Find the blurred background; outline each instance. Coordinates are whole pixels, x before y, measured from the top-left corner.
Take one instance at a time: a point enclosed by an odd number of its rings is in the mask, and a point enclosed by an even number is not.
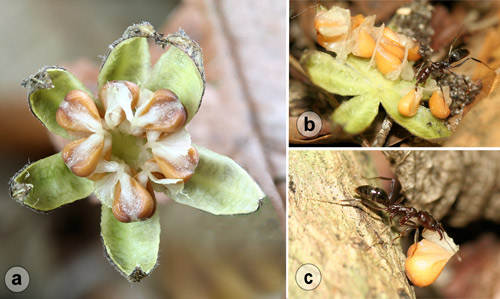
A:
[[[2,284],[0,298],[283,298],[285,291],[285,210],[284,206],[286,154],[285,120],[286,64],[286,3],[282,1],[237,1],[197,0],[175,1],[158,0],[64,1],[58,0],[36,1],[32,0],[2,1],[0,16],[4,39],[0,46],[0,164],[0,252],[0,273],[4,274],[12,266],[23,266],[30,274],[30,286],[23,293],[13,294]],[[139,283],[131,284],[112,267],[105,258],[100,238],[100,204],[93,199],[84,199],[58,209],[47,215],[36,213],[20,205],[9,197],[8,184],[10,177],[29,161],[35,161],[58,151],[46,129],[29,111],[25,91],[20,85],[21,80],[46,65],[62,65],[72,72],[94,92],[100,63],[108,45],[121,36],[128,25],[148,20],[158,31],[166,34],[176,32],[180,26],[203,48],[207,85],[202,106],[188,128],[194,142],[231,157],[250,172],[268,196],[259,211],[250,215],[219,217],[171,202],[159,206],[162,228],[160,248],[160,264],[151,276]],[[164,51],[156,47],[151,49],[153,61]]]

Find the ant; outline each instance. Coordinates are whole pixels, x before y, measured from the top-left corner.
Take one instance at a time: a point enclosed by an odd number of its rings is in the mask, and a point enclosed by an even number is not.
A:
[[[456,76],[459,76],[450,69],[459,67],[469,60],[473,60],[482,64],[491,70],[495,70],[482,61],[472,57],[465,58],[471,53],[468,49],[463,48],[453,49],[453,47],[461,30],[459,30],[450,47],[448,54],[448,60],[433,62],[428,59],[421,65],[416,74],[416,79],[415,90],[417,90],[417,86],[426,82],[431,73],[435,71],[439,71],[443,74],[439,77],[438,82],[444,76],[446,71]],[[460,61],[463,60],[463,61],[453,66],[452,64]],[[464,77],[463,79],[467,86],[469,86]],[[428,62],[432,63],[429,66]],[[470,90],[470,87],[467,89]],[[464,60],[462,59],[467,58]]]
[[[390,222],[392,225],[392,221],[395,216],[401,216],[399,223],[400,226],[408,226],[399,236],[392,240],[393,242],[412,229],[416,229],[418,234],[418,227],[421,226],[425,229],[437,232],[442,240],[445,235],[444,229],[441,223],[436,220],[428,211],[419,211],[412,207],[407,207],[401,204],[401,203],[405,197],[403,196],[393,203],[392,197],[395,183],[395,179],[384,177],[377,177],[368,179],[374,179],[391,180],[391,190],[389,195],[382,189],[374,186],[366,185],[359,186],[354,190],[359,198],[348,199],[343,201],[352,201],[359,202],[371,209],[376,210],[384,211],[390,214]],[[336,204],[338,204],[330,201],[315,200],[318,201]],[[417,239],[417,235],[415,235],[415,239]]]

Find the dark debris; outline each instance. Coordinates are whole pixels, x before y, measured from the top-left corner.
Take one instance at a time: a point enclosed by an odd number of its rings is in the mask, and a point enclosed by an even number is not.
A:
[[[406,5],[401,7],[395,14],[393,22],[396,31],[399,33],[415,39],[420,43],[420,54],[424,57],[428,57],[433,51],[431,47],[431,41],[434,34],[434,30],[430,24],[434,7],[425,0],[416,0]]]
[[[440,81],[441,86],[450,86],[450,96],[452,100],[452,103],[450,107],[451,112],[450,116],[460,114],[464,106],[470,104],[480,92],[482,88],[482,85],[480,81],[474,82],[467,76],[461,75],[449,74],[445,74]]]

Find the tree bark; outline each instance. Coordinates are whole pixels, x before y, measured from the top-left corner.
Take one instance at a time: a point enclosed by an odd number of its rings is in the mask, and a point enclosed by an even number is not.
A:
[[[404,298],[415,298],[414,291],[405,275],[404,264],[405,256],[398,241],[394,245],[390,242],[396,235],[388,228],[388,219],[355,202],[351,204],[356,207],[321,202],[317,200],[333,202],[354,197],[354,189],[358,186],[367,184],[374,185],[375,181],[363,179],[377,176],[371,153],[364,151],[297,151],[291,150],[289,156],[289,298],[300,298],[308,296],[318,298],[369,298],[373,297]],[[295,273],[300,266],[308,263],[316,265],[322,274],[322,282],[315,290],[307,292],[301,289],[295,281]]]
[[[426,210],[430,212],[439,220],[446,216],[446,224],[455,227],[465,227],[471,222],[484,219],[495,222],[500,222],[500,151],[390,151],[384,153],[391,163],[395,173],[402,187],[401,193],[405,196],[409,205],[421,210]]]

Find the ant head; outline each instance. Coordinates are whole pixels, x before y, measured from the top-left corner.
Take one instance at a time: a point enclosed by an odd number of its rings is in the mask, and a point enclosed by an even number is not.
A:
[[[422,224],[426,223],[429,227],[430,225],[429,221],[431,220],[431,216],[428,212],[424,211],[420,211],[417,217]]]
[[[449,63],[451,63],[458,62],[470,54],[469,50],[462,48],[460,49],[456,49],[451,52],[449,56]]]

